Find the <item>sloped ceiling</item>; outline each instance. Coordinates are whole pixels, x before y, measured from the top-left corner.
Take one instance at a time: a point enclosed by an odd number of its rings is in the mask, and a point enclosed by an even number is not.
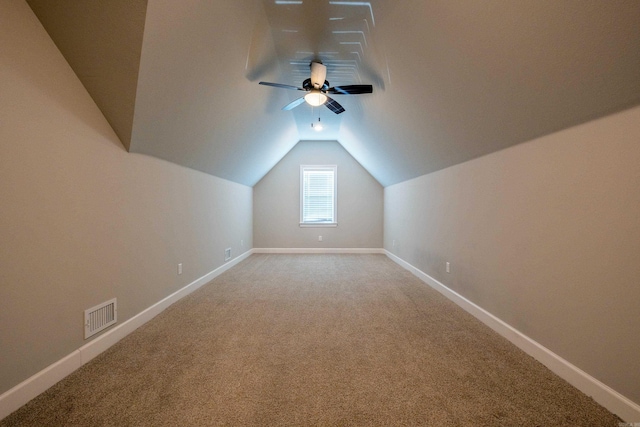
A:
[[[30,0],[28,3],[107,119],[125,147],[129,149],[132,129],[142,42],[147,4],[147,0],[115,1],[72,1]]]
[[[443,0],[362,1],[302,0],[236,0],[232,1],[156,0],[65,1],[27,0],[38,17],[129,151],[148,154],[252,187],[300,140],[338,140],[382,185],[391,185],[636,105],[640,103],[640,7],[637,0],[584,1],[537,0],[532,2]],[[303,104],[289,112],[279,108],[300,96],[300,92],[257,85],[260,80],[299,86],[307,76],[312,58],[326,63],[330,85],[373,84],[374,94],[333,97],[347,109],[342,115]],[[324,130],[316,131],[319,118]]]

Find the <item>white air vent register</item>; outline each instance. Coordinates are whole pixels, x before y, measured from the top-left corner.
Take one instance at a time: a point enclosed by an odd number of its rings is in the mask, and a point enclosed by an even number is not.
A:
[[[84,325],[85,327],[84,340],[116,323],[117,321],[117,301],[115,297],[114,299],[102,303],[84,311]]]

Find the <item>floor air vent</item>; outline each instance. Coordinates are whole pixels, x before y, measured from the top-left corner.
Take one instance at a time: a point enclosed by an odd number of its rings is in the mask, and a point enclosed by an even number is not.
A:
[[[100,304],[84,311],[85,330],[84,339],[86,339],[95,334],[103,330],[117,322],[117,303],[116,298]]]

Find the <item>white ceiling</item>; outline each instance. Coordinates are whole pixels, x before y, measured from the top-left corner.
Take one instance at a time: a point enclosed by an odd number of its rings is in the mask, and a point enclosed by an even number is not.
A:
[[[337,140],[384,186],[441,169],[515,144],[640,104],[640,3],[636,0],[577,1],[561,0],[512,1],[504,0],[401,0],[341,1],[319,0],[287,1],[263,0],[205,1],[190,0],[115,0],[107,2],[27,0],[129,151],[148,154],[252,187],[301,139]],[[258,85],[259,80],[298,86],[309,76],[309,62],[313,59],[324,61],[330,85],[373,84],[374,94],[333,97],[347,109],[339,116],[322,107],[313,109],[305,103],[288,113],[280,108],[300,96],[299,92]],[[319,117],[324,128],[320,133],[311,128]]]

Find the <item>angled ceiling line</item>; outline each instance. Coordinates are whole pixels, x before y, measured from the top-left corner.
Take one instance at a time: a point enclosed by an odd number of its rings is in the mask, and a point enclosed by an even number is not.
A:
[[[334,34],[356,34],[361,35],[364,41],[366,47],[367,45],[368,47],[366,36],[364,32],[363,31],[349,30],[335,30],[331,32]]]
[[[331,5],[348,6],[361,6],[368,7],[371,15],[372,23],[375,27],[375,20],[372,6],[370,2],[348,1],[329,1],[330,6]]]

